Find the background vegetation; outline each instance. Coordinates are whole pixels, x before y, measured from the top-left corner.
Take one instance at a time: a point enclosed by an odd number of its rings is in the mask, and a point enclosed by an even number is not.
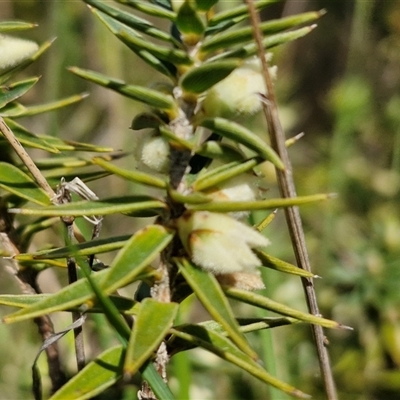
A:
[[[354,332],[328,331],[332,361],[341,399],[398,399],[400,391],[400,206],[400,3],[388,1],[285,1],[265,11],[265,18],[325,8],[328,14],[318,22],[319,27],[306,37],[282,48],[275,55],[274,61],[278,66],[277,94],[288,137],[303,131],[307,135],[290,150],[299,195],[336,191],[340,196],[334,202],[302,209],[314,272],[323,277],[316,285],[323,316],[354,327]],[[29,69],[29,76],[40,74],[43,78],[24,99],[27,103],[38,103],[85,91],[90,91],[90,99],[59,112],[22,121],[34,131],[68,139],[84,141],[126,149],[133,148],[136,139],[128,127],[141,106],[79,79],[66,71],[66,66],[77,65],[140,84],[153,81],[154,73],[128,51],[91,16],[84,3],[77,1],[30,1],[2,1],[0,19],[19,19],[38,23],[38,28],[24,35],[41,42],[57,36],[51,50]],[[7,361],[0,366],[0,394],[3,399],[30,398],[30,366],[40,345],[34,326],[30,322],[0,327],[0,358]],[[318,398],[322,397],[309,326],[274,329],[273,341],[278,376]],[[219,385],[219,398],[259,399],[258,383],[209,357],[198,357],[191,374],[198,388],[197,399],[211,398],[205,387]],[[304,302],[302,290],[297,280],[270,273],[267,278],[267,291],[272,298],[297,307]],[[283,217],[279,215],[268,229],[267,235],[273,243],[274,255],[290,261],[291,254]],[[115,193],[134,191],[135,187],[110,178],[94,189],[100,197]],[[112,235],[132,232],[131,219],[106,218],[105,229]],[[41,283],[45,291],[55,291],[66,278],[49,272]],[[16,292],[11,276],[0,270],[0,292]],[[73,371],[72,345],[67,339],[59,344]],[[109,334],[100,330],[98,341],[113,341]],[[56,316],[56,329],[63,326],[63,316]],[[212,376],[203,373],[211,364],[214,368]],[[93,329],[99,330],[101,323],[92,320]],[[285,399],[284,394],[272,394],[275,399]],[[40,247],[50,239],[42,235]],[[92,343],[92,354],[101,343]]]

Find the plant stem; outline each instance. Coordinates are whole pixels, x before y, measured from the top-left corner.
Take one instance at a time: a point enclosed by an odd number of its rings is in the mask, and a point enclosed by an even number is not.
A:
[[[7,125],[2,117],[0,117],[0,130],[3,135],[7,140],[13,148],[21,160],[27,168],[41,188],[46,192],[51,200],[55,199],[55,193],[33,161],[11,130]]]
[[[280,193],[283,198],[292,198],[297,196],[293,178],[291,165],[285,143],[285,135],[279,117],[277,104],[274,89],[268,67],[267,59],[265,59],[261,33],[259,28],[260,22],[259,16],[255,9],[253,0],[245,0],[248,6],[251,23],[253,27],[253,33],[258,49],[258,55],[260,59],[262,67],[262,72],[264,77],[267,90],[267,101],[263,102],[263,109],[265,114],[272,146],[281,158],[285,166],[285,170],[280,170],[276,169]],[[294,251],[298,266],[308,271],[311,271],[310,263],[305,241],[305,237],[298,207],[289,207],[284,210]],[[328,353],[325,343],[325,337],[322,327],[316,325],[312,325],[313,335],[317,350],[321,373],[323,378],[326,393],[328,400],[337,400],[337,395]],[[308,306],[310,313],[314,315],[320,315],[313,283],[313,279],[302,278],[302,281]]]

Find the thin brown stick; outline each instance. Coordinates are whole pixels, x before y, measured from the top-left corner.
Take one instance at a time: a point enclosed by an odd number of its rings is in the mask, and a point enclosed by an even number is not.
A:
[[[46,192],[51,200],[54,201],[55,197],[55,193],[33,161],[9,127],[7,125],[2,117],[0,117],[0,131],[8,141],[15,151],[16,153],[32,175],[41,188]]]
[[[283,198],[291,198],[297,196],[292,174],[292,169],[285,143],[285,135],[279,117],[278,109],[273,85],[269,71],[267,61],[264,55],[264,49],[262,43],[262,35],[260,29],[260,18],[254,6],[253,0],[246,0],[253,29],[254,38],[258,48],[258,55],[261,61],[263,77],[264,77],[267,90],[267,101],[263,102],[263,108],[267,123],[272,146],[281,158],[285,166],[285,170],[276,170],[280,193]],[[298,207],[289,207],[284,210],[291,240],[298,266],[310,272],[311,268],[299,211]],[[329,400],[337,400],[337,395],[328,353],[325,343],[325,337],[322,327],[316,325],[312,325],[314,340],[316,345],[321,372],[325,387],[326,395]],[[302,278],[303,285],[308,306],[310,313],[314,315],[320,315],[313,283],[313,279]]]

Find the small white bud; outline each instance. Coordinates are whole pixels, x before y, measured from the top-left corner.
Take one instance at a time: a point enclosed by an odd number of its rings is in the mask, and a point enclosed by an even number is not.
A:
[[[188,212],[179,218],[177,222],[179,236],[183,245],[195,264],[203,268],[216,274],[220,274],[236,272],[248,272],[252,273],[256,267],[262,264],[252,251],[251,248],[268,246],[269,242],[263,235],[244,224],[227,215],[203,211],[197,212]]]
[[[243,116],[250,116],[255,114],[261,110],[262,106],[260,94],[266,95],[266,89],[264,79],[261,73],[261,64],[259,58],[253,58],[248,60],[241,66],[233,71],[229,76],[212,87],[207,93],[202,106],[204,114],[208,117],[222,117],[229,118]],[[269,68],[274,79],[276,75],[276,67]]]
[[[13,37],[4,35],[0,35],[0,70],[13,67],[19,64],[28,58],[37,51],[39,47],[38,44],[32,41]]]
[[[214,187],[212,192],[206,194],[211,198],[216,201],[252,201],[256,200],[258,193],[254,177],[248,174],[244,174],[226,182],[221,185]],[[239,212],[233,212],[228,214],[232,216],[237,219],[242,219],[248,216],[249,212],[245,211]]]
[[[146,136],[141,144],[140,153],[140,158],[143,164],[152,170],[162,173],[167,173],[169,169],[170,165],[170,161],[169,157],[170,153],[170,149],[168,141],[164,138],[160,136]]]

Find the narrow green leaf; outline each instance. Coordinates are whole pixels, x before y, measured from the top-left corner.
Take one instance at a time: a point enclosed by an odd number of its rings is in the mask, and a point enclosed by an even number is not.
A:
[[[209,26],[214,26],[223,22],[228,21],[236,17],[248,16],[248,9],[247,5],[241,5],[233,8],[229,8],[214,15],[208,22]],[[255,8],[259,11],[270,5],[280,0],[261,0],[256,2],[255,3]]]
[[[326,200],[332,197],[331,195],[323,194],[315,194],[317,195],[301,196],[294,198],[260,200],[256,201],[237,202],[233,201],[229,202],[215,202],[203,204],[191,205],[187,204],[187,208],[191,210],[202,211],[226,212],[247,211],[264,210],[304,205],[313,202]]]
[[[200,39],[205,29],[202,19],[193,5],[191,0],[184,0],[183,4],[179,8],[175,22],[178,29],[182,35],[183,42],[189,45],[195,45]]]
[[[150,186],[164,189],[167,187],[167,183],[163,180],[152,175],[142,172],[135,170],[127,170],[116,166],[112,163],[105,160],[99,157],[96,157],[92,159],[93,164],[95,164],[108,171],[116,175],[131,181],[142,184]]]
[[[106,147],[85,143],[67,140],[63,140],[59,138],[51,136],[45,135],[38,135],[38,139],[39,138],[54,146],[58,151],[75,151],[98,152],[111,152],[115,150],[111,147]]]
[[[131,375],[137,372],[142,365],[148,360],[161,344],[172,325],[177,313],[179,307],[177,303],[162,303],[150,298],[146,298],[142,302],[136,318],[133,330],[128,344],[124,366],[124,373]]]
[[[0,23],[0,32],[2,33],[6,32],[15,31],[25,30],[37,27],[37,24],[24,22],[22,21],[3,21],[1,22]]]
[[[267,383],[292,396],[299,398],[309,398],[311,397],[292,386],[272,376],[260,365],[250,357],[238,349],[223,335],[207,328],[203,326],[190,325],[180,329],[171,329],[171,333],[182,340],[186,341],[195,346],[201,347],[213,353],[223,359],[235,365],[254,376],[263,382]]]
[[[32,148],[36,148],[47,151],[51,153],[59,153],[59,150],[48,141],[47,138],[41,137],[32,133],[27,130],[21,125],[17,123],[11,119],[6,118],[5,121],[16,137],[22,145]]]
[[[141,113],[135,116],[133,120],[130,128],[133,130],[138,130],[152,128],[158,128],[161,124],[165,123],[156,115],[151,113],[144,112],[146,113]]]
[[[253,40],[252,26],[248,26],[234,30],[228,31],[215,35],[204,41],[200,48],[200,52],[207,53],[222,49],[226,49],[232,46],[237,46]],[[269,35],[289,29],[302,24],[311,22],[321,17],[322,12],[309,12],[305,13],[264,22],[259,26],[264,35]]]
[[[43,250],[32,253],[22,253],[18,254],[13,258],[19,261],[66,258],[74,254],[74,256],[88,256],[94,254],[99,254],[108,252],[118,250],[124,246],[131,235],[125,235],[103,239],[103,238],[77,244],[73,246],[67,246],[48,250]]]
[[[168,63],[189,65],[193,63],[185,51],[176,48],[163,46],[151,42],[147,39],[142,37],[137,31],[118,21],[110,17],[106,14],[98,10],[92,9],[92,12],[106,25],[109,30],[125,44],[138,54],[142,51],[148,52],[159,59],[166,61]],[[171,36],[170,39],[174,44],[175,46],[179,44]]]
[[[134,14],[126,12],[120,9],[113,7],[109,5],[103,1],[95,0],[83,0],[88,4],[94,7],[103,13],[111,17],[115,20],[127,26],[137,30],[160,40],[170,42],[176,44],[176,40],[169,34],[159,29],[147,20],[134,15]]]
[[[159,72],[169,77],[175,81],[176,67],[168,60],[163,60],[158,57],[152,52],[147,50],[147,48],[139,47],[133,47],[120,35],[124,32],[126,36],[138,38],[144,40],[140,34],[131,28],[122,23],[95,9],[92,9],[92,11],[108,29],[137,55]],[[180,46],[180,43],[174,41],[173,37],[168,35],[170,39],[169,41],[173,42],[174,46]]]
[[[203,11],[203,12],[207,11],[213,7],[214,5],[218,3],[218,0],[195,0],[197,10],[199,11]]]
[[[109,88],[125,96],[144,103],[152,107],[153,107],[165,110],[175,110],[177,107],[172,97],[155,90],[136,85],[130,85],[120,80],[117,80],[95,72],[74,67],[68,69],[75,74],[85,79],[107,88]]]
[[[39,79],[38,77],[34,77],[36,78],[31,78],[21,81],[5,86],[0,86],[0,109],[4,107],[8,103],[17,99],[23,95],[28,91],[36,84]]]
[[[1,115],[11,117],[18,118],[35,115],[55,110],[60,108],[65,107],[78,102],[82,100],[88,96],[87,92],[82,94],[75,95],[59,100],[52,102],[47,103],[34,106],[26,107],[22,110],[18,110],[18,112],[9,112],[5,114],[3,110],[1,110]]]
[[[282,272],[290,274],[304,277],[309,278],[316,278],[316,275],[311,272],[295,266],[289,263],[272,256],[258,249],[253,249],[262,263],[263,266]]]
[[[131,282],[138,274],[142,273],[145,269],[160,253],[171,241],[174,235],[173,233],[169,231],[161,225],[150,225],[137,232],[125,245],[117,255],[109,269],[107,278],[105,282],[107,292],[111,293],[123,286]]]
[[[45,191],[37,185],[35,181],[29,176],[18,168],[8,163],[0,162],[0,187],[3,189],[24,199],[43,206],[51,205],[51,201]]]
[[[239,150],[228,144],[223,143],[216,141],[207,141],[201,145],[195,152],[200,155],[214,159],[220,159],[226,162],[234,161],[243,160],[244,156]]]
[[[163,124],[159,126],[159,133],[164,137],[169,140],[169,142],[172,146],[180,148],[189,150],[193,150],[194,146],[192,142],[179,137],[170,129],[168,125],[164,124]]]
[[[32,208],[10,209],[9,212],[26,215],[49,216],[71,216],[80,217],[78,216],[108,215],[122,213],[127,213],[149,209],[159,209],[160,211],[166,208],[166,204],[149,196],[143,196],[130,196],[109,198],[96,201],[81,201],[55,206],[49,206],[45,208]]]
[[[241,162],[233,162],[228,165],[232,166],[229,168],[225,168],[218,173],[207,173],[197,179],[192,185],[193,189],[197,191],[204,190],[208,189],[212,187],[220,184],[226,181],[244,173],[252,169],[263,161],[262,159],[258,158],[254,158]]]
[[[218,118],[211,118],[205,119],[200,122],[200,125],[205,127],[221,135],[244,145],[254,151],[265,159],[271,161],[278,169],[284,169],[283,163],[273,149],[258,136],[248,129],[237,123],[226,119],[217,117]]]
[[[121,378],[123,372],[122,368],[125,355],[125,350],[123,346],[119,345],[108,349],[102,353],[92,361],[81,371],[60,388],[49,400],[66,400],[70,399],[79,400],[90,399],[115,383]]]
[[[162,60],[172,63],[176,65],[190,65],[194,62],[186,52],[182,50],[164,46],[147,41],[144,39],[133,35],[127,32],[127,30],[121,30],[118,36],[124,43],[134,51],[145,50],[152,54],[156,57]]]
[[[83,172],[85,171],[75,169],[67,168],[58,168],[60,169],[49,170],[43,173],[44,176],[48,182],[53,188],[60,184],[61,179],[64,178],[66,182],[72,181],[75,177],[79,176],[79,177],[84,183],[89,182],[103,178],[112,175],[106,171],[89,171]]]
[[[94,297],[94,295],[90,286],[86,279],[81,279],[65,287],[58,292],[47,297],[21,310],[3,317],[3,323],[13,323],[51,313],[53,312],[67,310],[80,305]],[[108,273],[107,269],[93,274],[93,279],[100,284],[103,282]]]
[[[269,49],[298,39],[306,35],[312,31],[317,25],[310,26],[287,32],[275,34],[267,37],[262,40],[262,42],[264,49]],[[247,58],[252,56],[257,55],[257,45],[253,42],[246,45],[241,46],[234,50],[224,52],[210,58],[209,61],[215,61],[220,59],[231,58]]]
[[[142,12],[148,15],[167,19],[173,22],[176,18],[176,13],[172,10],[149,3],[147,3],[135,0],[115,0],[119,3],[129,6]]]
[[[24,308],[31,306],[31,305],[48,298],[52,295],[49,294],[36,294],[32,295],[0,295],[0,304],[13,307]],[[125,311],[130,310],[135,306],[135,301],[129,298],[118,296],[110,296],[110,299],[119,311]],[[87,312],[102,312],[102,309],[96,304]],[[68,311],[78,311],[78,308],[74,307]]]
[[[295,318],[302,321],[328,328],[348,328],[334,321],[300,311],[297,310],[280,303],[274,301],[264,296],[251,292],[230,287],[223,287],[224,293],[229,297],[236,300],[283,315]]]
[[[197,67],[191,69],[181,77],[180,84],[184,91],[199,94],[207,90],[214,85],[225,78],[236,68],[241,65],[242,61],[239,59],[226,59],[216,62],[204,63]]]
[[[195,266],[185,259],[176,259],[179,270],[196,295],[199,300],[214,319],[221,324],[235,344],[245,353],[253,359],[257,359],[257,354],[250,347],[240,330],[231,308],[226,297],[223,293],[219,284],[214,275]]]

